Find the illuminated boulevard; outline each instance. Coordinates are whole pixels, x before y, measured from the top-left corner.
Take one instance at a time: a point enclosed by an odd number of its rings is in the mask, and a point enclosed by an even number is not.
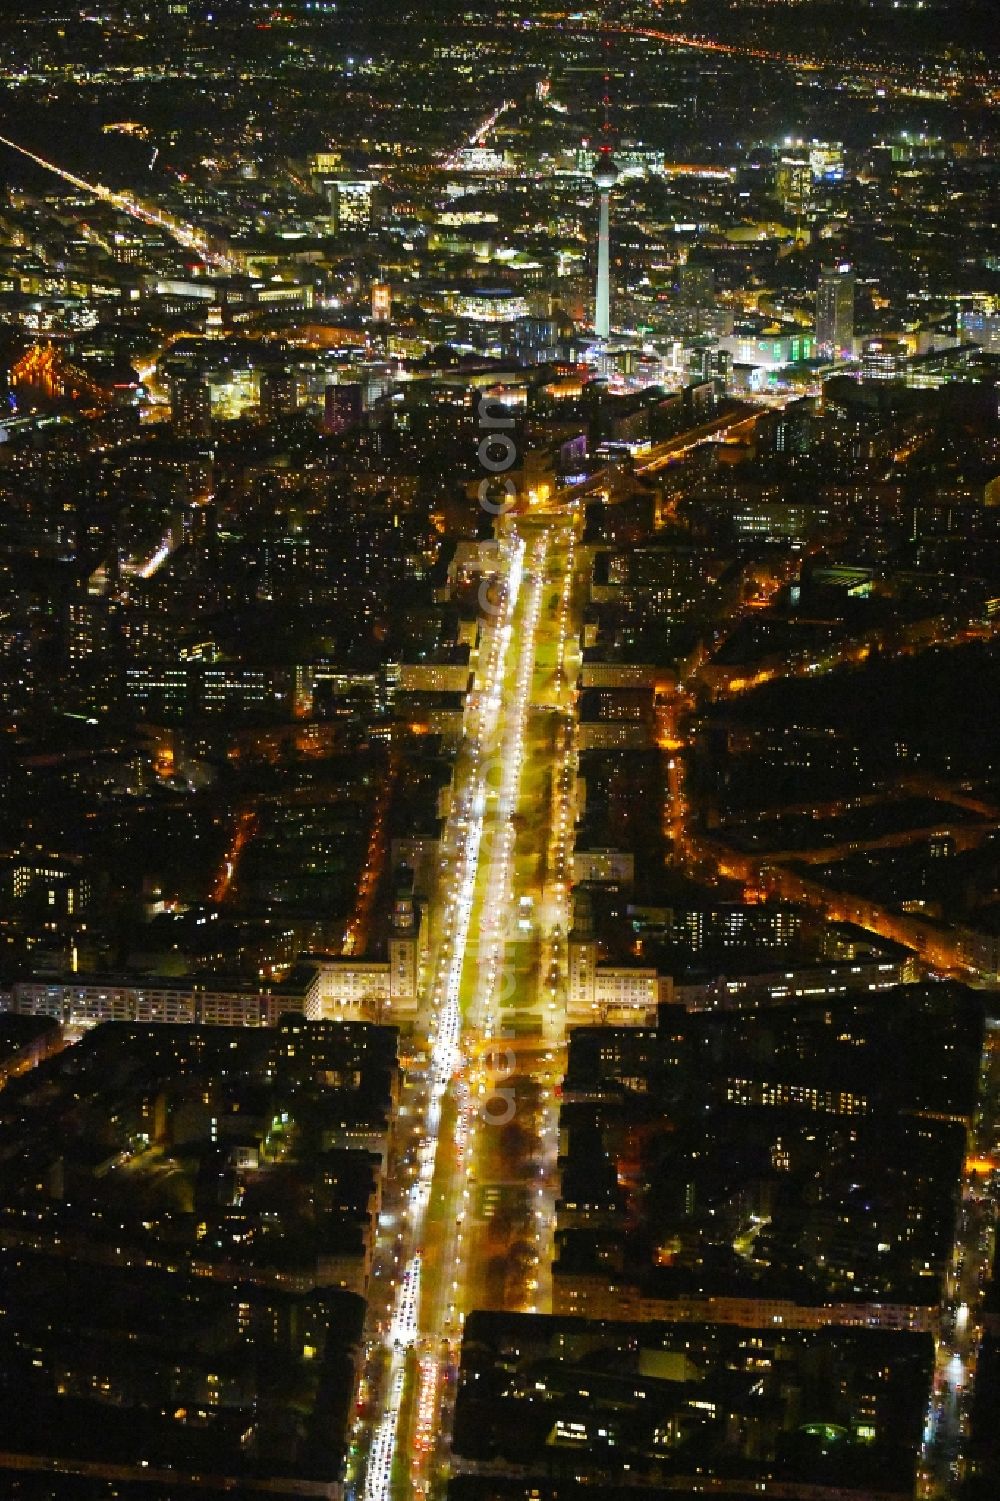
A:
[[[244,269],[240,258],[217,246],[198,228],[180,220],[154,204],[146,203],[133,194],[110,189],[103,184],[85,179],[49,159],[36,154],[5,135],[0,135],[0,143],[34,164],[59,177],[69,184],[141,222],[165,231],[183,248],[200,256],[208,265],[231,274]]]
[[[420,1017],[389,1169],[370,1291],[366,1362],[348,1469],[348,1495],[356,1501],[387,1501],[440,1496],[453,1465],[449,1444],[463,1317],[476,1307],[547,1311],[550,1306],[558,1147],[558,1083],[564,1071],[566,950],[577,768],[576,685],[587,563],[579,543],[585,499],[614,483],[611,470],[600,470],[583,484],[560,493],[558,513],[541,506],[498,523],[495,587],[484,593],[479,645],[442,842],[437,894],[431,909],[432,958],[422,982]],[[736,403],[727,414],[651,449],[635,467],[645,473],[679,461],[706,438],[737,440],[751,431],[761,412]]]
[[[472,1308],[546,1309],[557,1178],[557,1081],[562,1075],[564,958],[576,773],[576,684],[583,578],[578,541],[582,507],[574,503],[556,516],[536,512],[499,523],[495,586],[481,593],[485,613],[441,850],[438,891],[432,912],[432,958],[423,981],[422,1035],[415,1046],[381,1220],[369,1315],[367,1362],[351,1452],[348,1493],[365,1501],[441,1494],[451,1463],[448,1439],[463,1319]]]

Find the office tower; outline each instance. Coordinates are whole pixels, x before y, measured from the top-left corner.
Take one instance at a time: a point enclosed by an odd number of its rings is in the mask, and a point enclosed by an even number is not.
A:
[[[851,266],[844,261],[834,266],[822,268],[817,295],[816,330],[817,351],[821,358],[834,362],[853,358],[854,333],[855,276]]]
[[[862,353],[862,380],[901,383],[905,381],[910,352],[904,340],[893,337],[880,337],[866,341]]]
[[[326,184],[336,233],[369,231],[377,222],[378,215],[377,194],[378,183],[369,179],[346,180],[337,179]]]
[[[180,437],[201,437],[207,435],[211,426],[211,398],[208,384],[200,375],[192,373],[180,373],[171,380],[171,408],[173,424]]]
[[[392,301],[391,286],[383,282],[377,282],[372,284],[371,295],[371,312],[373,321],[382,323],[391,321]]]
[[[983,309],[977,308],[961,312],[958,319],[958,332],[961,341],[976,344],[986,352],[993,355],[1000,354],[1000,312],[989,312]]]
[[[775,192],[786,211],[794,212],[798,218],[809,200],[812,184],[812,171],[808,150],[800,144],[781,157],[775,172]]]
[[[706,264],[689,262],[679,267],[678,274],[678,292],[681,305],[690,308],[709,308],[714,305],[715,295],[715,279],[713,267]]]

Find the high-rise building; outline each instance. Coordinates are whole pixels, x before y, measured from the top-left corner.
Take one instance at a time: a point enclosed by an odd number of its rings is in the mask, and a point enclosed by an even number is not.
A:
[[[709,308],[713,306],[715,298],[715,279],[713,266],[696,262],[688,262],[678,268],[678,293],[681,304],[685,307],[694,308]]]
[[[200,437],[208,434],[211,427],[211,396],[208,383],[200,374],[185,372],[176,374],[171,381],[171,409],[173,424],[180,437]]]
[[[70,602],[68,612],[67,652],[70,668],[79,668],[106,652],[110,642],[110,628],[107,600],[82,596]]]
[[[798,147],[786,152],[778,163],[775,174],[775,191],[785,210],[800,215],[809,200],[813,178],[808,151],[800,143]]]
[[[816,336],[819,357],[834,362],[853,359],[854,347],[855,276],[849,263],[841,262],[833,266],[822,268],[817,293]]]
[[[693,382],[701,383],[713,381],[721,388],[727,387],[732,379],[733,357],[731,350],[727,348],[721,348],[713,344],[701,343],[693,346],[688,353],[687,364],[687,374]]]
[[[297,404],[297,392],[295,375],[287,369],[275,369],[262,372],[260,384],[260,408],[262,419],[266,422],[272,422],[285,415],[295,411]]]
[[[358,179],[350,180],[338,178],[326,184],[336,233],[368,231],[377,221],[377,182],[369,179]]]
[[[976,309],[961,312],[959,319],[959,336],[962,342],[970,342],[978,345],[989,354],[1000,354],[1000,313]]]
[[[685,333],[699,335],[710,330],[712,325],[711,313],[715,306],[715,275],[712,265],[695,262],[679,266],[677,277],[677,293],[678,315]]]
[[[904,340],[893,337],[880,337],[866,341],[862,354],[862,380],[901,383],[905,381],[909,357],[909,349]]]
[[[345,431],[359,423],[362,415],[362,386],[357,383],[336,385],[327,385],[325,394],[323,430],[330,434],[337,434]]]
[[[312,154],[309,160],[309,166],[312,174],[319,177],[339,171],[342,167],[343,159],[342,154],[339,150],[329,149]]]
[[[371,295],[371,309],[373,321],[382,323],[391,321],[392,303],[391,285],[383,282],[377,282],[372,284]]]

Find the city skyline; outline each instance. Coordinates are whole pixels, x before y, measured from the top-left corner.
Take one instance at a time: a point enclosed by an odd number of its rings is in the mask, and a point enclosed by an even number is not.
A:
[[[645,0],[562,12],[506,0],[492,12],[411,0],[392,14],[344,0],[39,0],[7,6],[0,74],[0,1216],[0,1492],[14,1501],[180,1501],[254,1495],[334,1501],[667,1501],[709,1494],[788,1501],[991,1501],[1000,1491],[996,1237],[1000,1166],[1000,352],[1000,57],[981,0]]]

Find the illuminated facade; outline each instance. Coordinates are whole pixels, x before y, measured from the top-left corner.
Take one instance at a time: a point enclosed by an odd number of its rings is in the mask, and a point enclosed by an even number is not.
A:
[[[817,353],[823,358],[836,362],[853,359],[854,349],[855,275],[849,263],[841,262],[834,266],[825,268],[821,272],[817,295],[816,332]]]

